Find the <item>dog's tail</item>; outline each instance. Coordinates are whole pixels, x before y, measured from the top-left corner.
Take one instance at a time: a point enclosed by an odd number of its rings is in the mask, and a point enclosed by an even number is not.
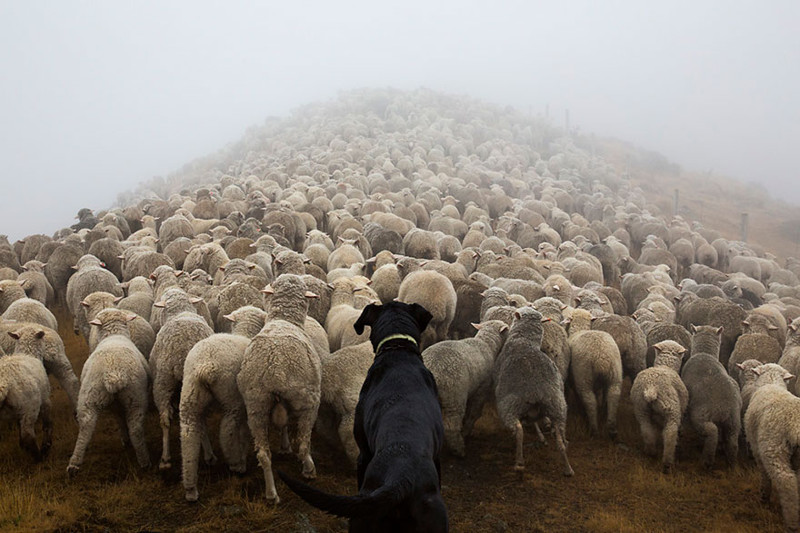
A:
[[[278,469],[278,475],[290,489],[311,505],[330,514],[346,518],[354,518],[387,513],[391,508],[399,504],[404,497],[400,487],[392,485],[383,486],[367,495],[347,496],[329,494],[291,477]]]

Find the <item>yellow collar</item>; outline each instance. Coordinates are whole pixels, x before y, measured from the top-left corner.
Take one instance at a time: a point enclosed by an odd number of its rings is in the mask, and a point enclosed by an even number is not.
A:
[[[407,340],[411,342],[417,347],[417,342],[412,336],[404,334],[394,334],[386,337],[380,342],[376,348],[375,353],[377,354],[380,350],[383,345],[388,341],[395,340]]]

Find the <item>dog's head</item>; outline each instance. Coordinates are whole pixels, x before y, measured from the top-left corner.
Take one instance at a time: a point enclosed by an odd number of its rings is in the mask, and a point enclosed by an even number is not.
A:
[[[369,304],[363,309],[362,313],[353,326],[357,334],[362,334],[366,326],[371,326],[370,339],[375,349],[385,337],[397,334],[408,335],[414,338],[419,346],[421,334],[425,329],[432,318],[431,313],[417,303],[409,304],[394,301],[383,305]]]

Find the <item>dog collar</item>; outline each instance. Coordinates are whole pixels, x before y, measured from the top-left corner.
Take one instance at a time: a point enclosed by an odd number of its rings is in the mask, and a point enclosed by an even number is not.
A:
[[[416,340],[412,336],[404,334],[394,334],[386,337],[380,342],[376,348],[375,352],[377,355],[380,351],[383,345],[389,341],[396,340],[403,340],[410,341],[416,347],[418,346]]]

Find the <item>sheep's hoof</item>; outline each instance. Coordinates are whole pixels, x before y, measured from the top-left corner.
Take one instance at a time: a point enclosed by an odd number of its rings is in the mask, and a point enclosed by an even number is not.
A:
[[[161,459],[159,463],[159,470],[167,470],[171,469],[172,465],[170,460]]]
[[[187,489],[185,493],[185,498],[187,502],[189,502],[193,503],[198,501],[199,495],[197,488],[193,488],[191,489]]]
[[[316,472],[315,468],[311,468],[308,472],[304,469],[301,473],[302,477],[307,480],[316,479]]]
[[[69,465],[67,468],[67,473],[70,478],[73,478],[78,472],[80,468],[78,466],[74,465]]]
[[[267,504],[271,504],[275,506],[276,506],[280,503],[280,499],[278,495],[276,494],[273,498],[267,497],[266,496],[266,500]]]
[[[514,471],[520,473],[524,472],[525,470],[525,465],[523,464],[515,464],[513,468]]]
[[[242,475],[246,473],[246,464],[247,463],[243,462],[242,463],[229,465],[229,470],[234,473],[238,475]]]
[[[563,475],[566,477],[570,477],[574,476],[574,470],[570,467],[568,467],[564,470]]]
[[[672,472],[673,466],[674,465],[668,464],[664,464],[662,468],[663,475],[664,474],[669,474]]]
[[[281,448],[275,453],[279,456],[289,456],[294,455],[291,449],[292,448]]]
[[[218,460],[216,456],[217,455],[211,454],[210,457],[206,457],[204,458],[204,462],[206,466],[214,466],[217,462]]]
[[[46,458],[51,448],[51,443],[44,443],[41,448],[40,451],[40,459],[42,459]]]

